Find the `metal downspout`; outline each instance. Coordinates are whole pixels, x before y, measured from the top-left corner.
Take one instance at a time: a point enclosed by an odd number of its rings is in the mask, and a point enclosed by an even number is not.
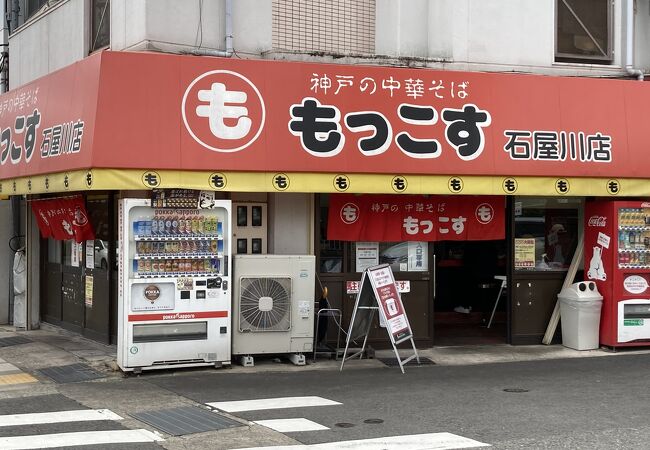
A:
[[[225,35],[226,50],[195,49],[188,52],[188,53],[199,56],[231,57],[233,53],[232,14],[233,4],[232,0],[225,0]]]
[[[642,70],[634,68],[634,0],[626,0],[626,50],[625,55],[626,61],[625,68],[628,75],[635,76],[640,81],[644,81],[644,74]]]

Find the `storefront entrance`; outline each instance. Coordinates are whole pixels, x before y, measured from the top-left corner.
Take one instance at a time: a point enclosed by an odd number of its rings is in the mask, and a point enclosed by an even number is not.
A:
[[[355,302],[358,285],[365,266],[376,264],[390,264],[405,306],[417,346],[428,347],[435,345],[497,344],[507,342],[507,299],[505,290],[497,307],[493,322],[487,327],[496,298],[502,281],[494,276],[506,276],[506,240],[482,241],[473,240],[428,242],[424,241],[384,242],[359,242],[327,240],[329,196],[322,194],[319,198],[320,206],[318,211],[319,235],[317,254],[319,258],[319,277],[323,287],[328,287],[330,307],[342,310],[342,326],[347,329]],[[370,345],[380,349],[390,344],[384,331],[375,320],[369,339]],[[336,338],[330,330],[330,338]]]
[[[78,244],[71,240],[61,241],[50,238],[41,240],[42,271],[40,304],[42,320],[81,334],[89,338],[105,343],[114,342],[116,309],[114,282],[116,275],[115,249],[111,251],[115,242],[113,235],[114,226],[113,201],[109,195],[94,195],[87,198],[86,205],[88,216],[95,229],[96,240]]]
[[[455,345],[502,344],[507,341],[506,290],[501,290],[502,279],[494,276],[506,277],[506,240],[490,241],[437,242],[433,245],[436,264],[434,314],[434,344],[438,346]],[[496,309],[493,318],[492,313],[496,302]]]

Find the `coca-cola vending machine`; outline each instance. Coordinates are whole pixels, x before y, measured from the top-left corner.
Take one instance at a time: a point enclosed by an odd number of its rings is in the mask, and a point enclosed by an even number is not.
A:
[[[585,277],[595,282],[603,298],[600,327],[600,344],[612,347],[635,346],[650,346],[650,202],[638,201],[603,201],[586,202],[585,209]]]

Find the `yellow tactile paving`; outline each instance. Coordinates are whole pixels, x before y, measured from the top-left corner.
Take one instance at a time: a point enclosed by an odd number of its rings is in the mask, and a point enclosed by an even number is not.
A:
[[[19,373],[15,374],[4,375],[0,376],[0,385],[20,384],[27,383],[34,383],[39,381],[32,376],[28,374],[24,373]]]

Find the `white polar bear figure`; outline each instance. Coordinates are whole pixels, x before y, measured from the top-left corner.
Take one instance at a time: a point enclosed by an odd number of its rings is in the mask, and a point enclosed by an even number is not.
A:
[[[593,254],[591,259],[587,276],[590,279],[605,281],[606,279],[606,273],[604,272],[601,255],[603,249],[599,246],[595,246],[593,249]]]

